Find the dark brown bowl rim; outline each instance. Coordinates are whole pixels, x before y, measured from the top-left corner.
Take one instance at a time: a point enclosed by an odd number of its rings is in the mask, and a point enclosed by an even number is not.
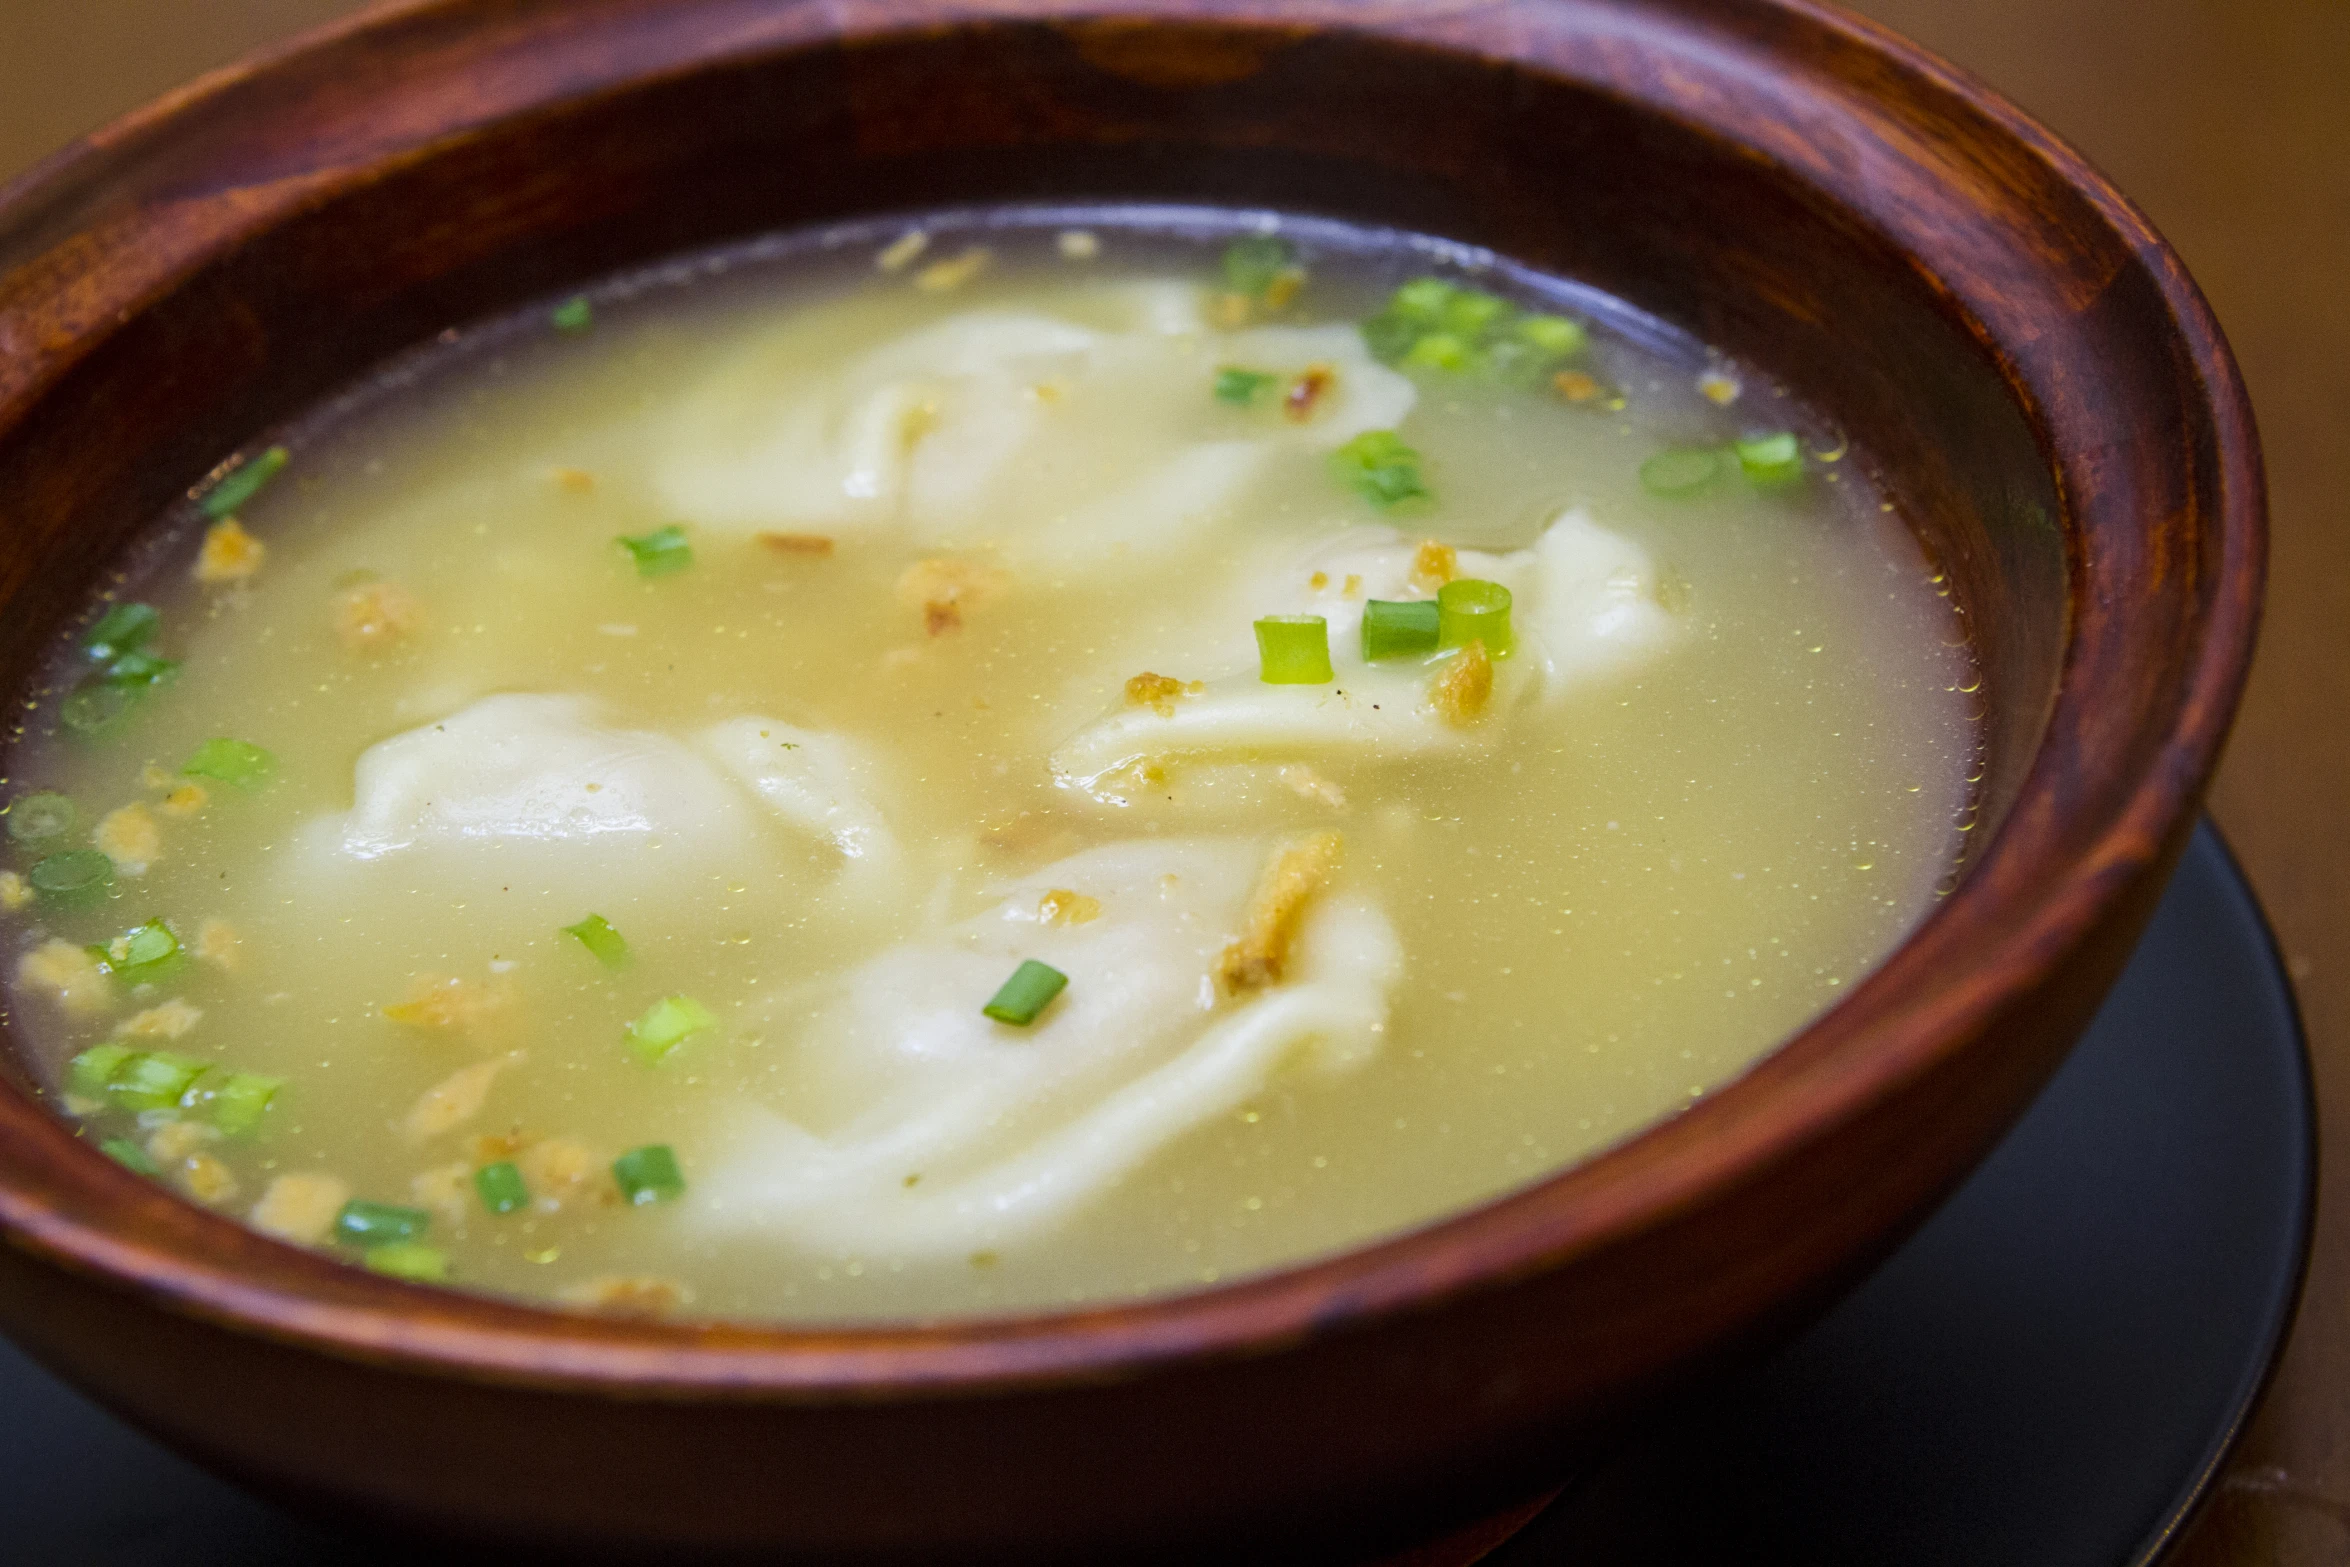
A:
[[[2039,987],[2177,838],[2216,762],[2252,657],[2266,549],[2264,502],[2251,409],[2222,335],[2198,289],[2142,215],[2075,152],[1985,86],[1886,29],[1811,0],[1635,0],[1623,14],[1675,12],[1682,27],[1739,33],[1750,48],[1764,23],[1822,34],[1988,130],[2083,198],[2152,280],[2185,352],[2176,365],[2181,399],[2208,420],[2221,460],[2213,605],[2158,756],[2085,841],[2060,842],[2064,804],[2043,755],[1970,876],[1845,998],[1744,1074],[1679,1115],[1524,1189],[1376,1244],[1226,1284],[1119,1305],[1030,1315],[832,1328],[611,1320],[399,1283],[271,1242],[269,1276],[218,1267],[205,1238],[250,1237],[241,1225],[188,1205],[159,1241],[146,1185],[40,1113],[41,1158],[73,1170],[107,1223],[85,1222],[31,1190],[0,1184],[0,1236],[59,1265],[127,1287],[165,1308],[317,1351],[433,1375],[646,1397],[833,1401],[973,1394],[1128,1377],[1171,1362],[1260,1354],[1507,1283],[1626,1241],[1941,1065],[1996,1014]],[[427,13],[461,13],[469,0],[392,0],[210,74],[126,117],[0,189],[0,229],[93,167],[107,151],[146,137],[299,57]],[[837,32],[870,36],[967,20],[1201,19],[1178,0],[934,0],[934,4],[861,7]],[[1285,31],[1307,20],[1452,48],[1430,27],[1490,5],[1230,0],[1209,8],[1217,24]],[[2088,429],[2052,422],[2015,373],[2009,379],[2060,475]],[[2130,518],[2073,514],[2067,504],[2069,570],[2095,576],[2080,544],[2092,526],[2127,527]],[[2055,716],[2096,696],[2074,685],[2080,630],[2070,626]],[[1595,0],[1533,0],[1596,17]]]

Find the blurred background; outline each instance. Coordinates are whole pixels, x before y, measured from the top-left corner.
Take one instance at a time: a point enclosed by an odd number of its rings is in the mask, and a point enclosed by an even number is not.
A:
[[[2327,1143],[2350,1148],[2350,610],[2350,439],[2340,404],[2350,403],[2350,4],[2342,0],[1874,0],[1858,9],[1981,76],[2082,149],[2149,213],[2203,284],[2245,368],[2267,448],[2274,523],[2271,587],[2261,658],[2212,806],[2270,910],[2302,1001],[2312,1040]],[[2350,1561],[2350,1159],[2335,1159],[2322,1180],[2319,1241],[2296,1331],[2277,1379],[2220,1489],[2174,1561],[2182,1567],[2313,1567]],[[169,88],[297,30],[361,8],[352,0],[0,0],[0,180],[7,180],[80,135]]]

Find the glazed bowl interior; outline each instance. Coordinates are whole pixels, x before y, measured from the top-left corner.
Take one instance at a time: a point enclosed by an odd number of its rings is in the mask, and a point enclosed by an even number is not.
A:
[[[1985,763],[1962,877],[1918,931],[1837,1008],[1702,1106],[1584,1165],[1420,1233],[1237,1285],[1102,1312],[837,1332],[602,1322],[414,1289],[284,1247],[155,1193],[76,1144],[12,1062],[0,1101],[0,1217],[14,1246],[213,1322],[425,1369],[721,1396],[1003,1388],[1277,1348],[1400,1313],[1427,1315],[1543,1271],[1589,1267],[1577,1355],[1550,1408],[1616,1405],[1694,1355],[1794,1318],[1892,1243],[1983,1149],[2057,1061],[2117,965],[2192,817],[2248,658],[2259,555],[2258,484],[2243,399],[2201,302],[2139,218],[2061,146],[1929,60],[1826,11],[1761,4],[1028,4],[443,3],[357,22],[137,116],[16,186],[0,208],[0,677],[16,690],[128,540],[229,454],[404,347],[621,268],[762,233],[874,214],[993,203],[1180,202],[1308,213],[1437,234],[1599,287],[1769,371],[1840,424],[1944,572],[1982,668]],[[1685,1227],[1726,1192],[1768,1189],[1768,1203],[1809,1205],[1779,1249],[1713,1244]],[[1624,1325],[1676,1279],[1672,1328],[1643,1337]],[[1931,1098],[1942,1111],[1894,1130],[1871,1110]]]

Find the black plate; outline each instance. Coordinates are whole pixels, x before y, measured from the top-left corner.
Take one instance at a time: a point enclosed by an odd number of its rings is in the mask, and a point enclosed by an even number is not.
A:
[[[1757,1371],[1669,1418],[1615,1462],[1569,1492],[1485,1567],[1553,1567],[1802,1563],[1809,1567],[2139,1567],[2168,1550],[2226,1457],[2275,1360],[2300,1290],[2314,1201],[2315,1108],[2296,1008],[2258,906],[2216,832],[2199,831],[2139,950],[2087,1036],[2040,1099],[1979,1171],[1887,1265],[1802,1339]]]
[[[2315,1159],[2311,1093],[2297,1016],[2258,908],[2215,833],[2197,835],[2140,951],[2084,1043],[2021,1124],[1943,1211],[1848,1301],[1777,1359],[1652,1431],[1487,1560],[1487,1567],[1669,1564],[2106,1567],[2150,1561],[2172,1539],[2225,1456],[2274,1359],[2297,1297],[2308,1238]],[[112,1567],[267,1567],[351,1561],[354,1545],[282,1516],[137,1435],[0,1342],[0,1560]]]

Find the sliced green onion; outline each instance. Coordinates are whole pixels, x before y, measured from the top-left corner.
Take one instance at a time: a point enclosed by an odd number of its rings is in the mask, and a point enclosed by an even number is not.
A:
[[[138,1111],[174,1108],[207,1068],[207,1063],[168,1052],[137,1052],[124,1061],[106,1087],[107,1096],[120,1106]]]
[[[1488,653],[1496,659],[1508,657],[1514,646],[1511,625],[1512,594],[1504,585],[1480,579],[1463,578],[1444,584],[1436,601],[1439,612],[1438,645],[1443,648],[1461,647],[1473,640],[1482,641]]]
[[[1329,650],[1326,618],[1308,615],[1285,615],[1260,618],[1255,623],[1255,632],[1260,652],[1260,678],[1264,683],[1314,685],[1330,682],[1334,677]]]
[[[1723,464],[1722,454],[1712,448],[1675,448],[1658,453],[1644,462],[1640,470],[1640,482],[1651,494],[1679,498],[1691,496],[1710,486],[1720,474]]]
[[[1514,314],[1514,307],[1499,297],[1481,290],[1464,288],[1458,290],[1444,304],[1441,314],[1442,325],[1448,330],[1472,340],[1482,337]]]
[[[133,979],[143,978],[180,955],[181,945],[174,931],[159,917],[114,939],[96,953],[109,972]]]
[[[1362,623],[1363,652],[1366,662],[1431,653],[1438,648],[1440,611],[1437,600],[1401,601],[1368,600]]]
[[[1068,984],[1067,976],[1050,965],[1032,959],[1023,961],[982,1009],[984,1015],[998,1022],[1023,1027],[1031,1025],[1046,1007]]]
[[[1333,451],[1328,459],[1331,471],[1340,482],[1383,508],[1431,494],[1421,479],[1419,454],[1390,430],[1366,431]]]
[[[528,1187],[517,1166],[508,1160],[484,1166],[474,1174],[474,1187],[486,1209],[493,1214],[505,1215],[526,1207],[530,1200]]]
[[[132,705],[135,693],[131,688],[97,681],[83,686],[66,696],[59,706],[59,719],[68,730],[85,737],[96,737],[110,730]]]
[[[1279,377],[1271,373],[1232,367],[1218,369],[1212,393],[1217,401],[1236,406],[1250,406],[1260,401],[1277,384]]]
[[[246,1136],[258,1128],[284,1082],[282,1078],[238,1071],[230,1073],[222,1083],[206,1092],[208,1118],[224,1135],[234,1138]]]
[[[117,1043],[106,1043],[84,1050],[71,1059],[68,1069],[70,1085],[74,1093],[87,1098],[101,1098],[115,1077],[135,1052],[131,1047]]]
[[[257,788],[274,772],[276,760],[272,753],[254,744],[230,738],[216,737],[202,743],[182,768],[183,775],[209,778],[247,789]]]
[[[44,844],[67,836],[72,831],[77,813],[71,798],[57,792],[38,792],[18,797],[7,809],[8,835],[13,841],[30,846]]]
[[[1264,295],[1287,272],[1295,268],[1296,251],[1288,241],[1274,234],[1253,234],[1236,239],[1225,250],[1222,260],[1222,270],[1227,287],[1235,292],[1255,297]]]
[[[1435,277],[1421,277],[1402,284],[1392,296],[1388,308],[1393,314],[1425,326],[1433,326],[1443,322],[1446,309],[1459,290],[1455,285]]]
[[[668,525],[643,535],[619,537],[618,541],[633,556],[640,576],[647,579],[663,576],[686,568],[693,563],[693,552],[682,526]]]
[[[1402,362],[1408,366],[1458,372],[1469,368],[1476,359],[1476,353],[1469,341],[1450,331],[1435,331],[1420,337],[1403,357]]]
[[[1553,359],[1572,357],[1582,352],[1588,345],[1588,332],[1581,323],[1563,316],[1535,314],[1523,317],[1514,323],[1512,330],[1516,336]]]
[[[352,1199],[341,1209],[333,1223],[333,1237],[342,1244],[372,1248],[414,1240],[429,1230],[431,1214],[423,1209]]]
[[[1367,349],[1380,362],[1392,365],[1402,362],[1427,328],[1422,324],[1391,309],[1362,321],[1360,329]]]
[[[103,677],[109,684],[128,689],[144,689],[164,683],[177,673],[180,666],[176,661],[146,652],[133,652],[123,655],[108,666]]]
[[[1739,440],[1734,443],[1735,455],[1747,478],[1758,486],[1773,487],[1787,484],[1801,478],[1806,468],[1796,435],[1783,431]]]
[[[100,1142],[100,1150],[119,1164],[139,1175],[152,1178],[160,1175],[160,1170],[153,1159],[140,1144],[130,1138],[116,1137]]]
[[[715,1026],[719,1020],[708,1009],[690,997],[680,994],[659,1000],[637,1020],[627,1025],[626,1031],[635,1052],[647,1065],[658,1065],[690,1036]]]
[[[152,606],[134,601],[114,604],[84,634],[82,647],[92,661],[103,664],[141,648],[159,626],[160,614]]]
[[[97,849],[81,849],[51,855],[35,863],[27,874],[27,880],[36,892],[51,900],[70,903],[97,898],[111,886],[113,871],[111,859]]]
[[[289,454],[284,447],[271,447],[247,461],[224,477],[203,496],[201,506],[206,515],[216,520],[227,518],[238,511],[276,477],[288,464]]]
[[[612,1165],[612,1173],[625,1199],[633,1206],[675,1199],[685,1191],[685,1182],[672,1149],[666,1145],[647,1145],[624,1152]]]
[[[628,945],[619,932],[600,914],[591,913],[578,923],[562,928],[562,932],[575,938],[607,969],[617,970],[626,964],[629,954]]]
[[[363,1254],[363,1263],[370,1271],[413,1282],[440,1282],[448,1276],[449,1264],[446,1254],[436,1247],[414,1242],[396,1242],[369,1247]]]
[[[556,330],[568,333],[579,333],[590,329],[594,322],[594,307],[585,295],[574,297],[551,312],[549,321]]]

